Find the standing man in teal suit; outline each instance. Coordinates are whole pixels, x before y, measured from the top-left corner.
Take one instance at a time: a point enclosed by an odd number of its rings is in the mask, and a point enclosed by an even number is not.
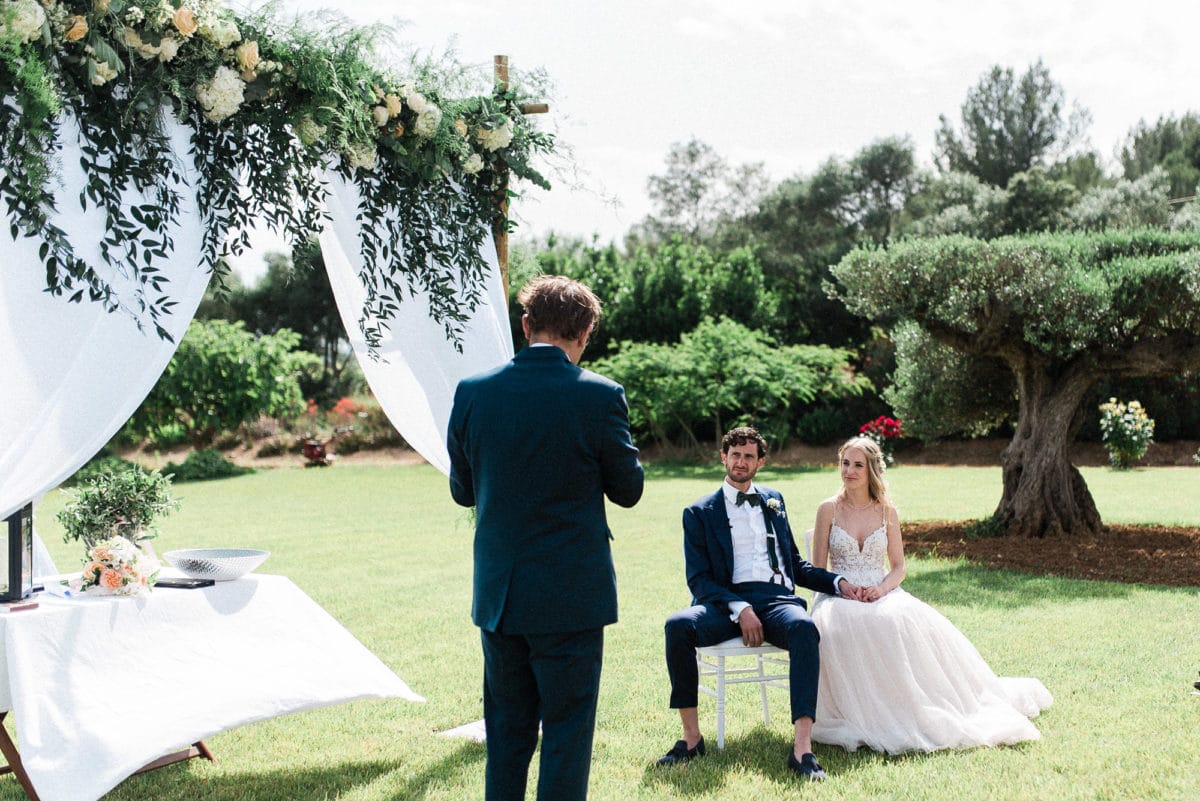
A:
[[[582,801],[586,798],[603,649],[603,627],[617,621],[617,595],[604,498],[629,508],[641,498],[644,476],[630,433],[626,401],[621,385],[576,366],[600,317],[600,302],[585,285],[562,276],[534,278],[520,293],[523,331],[530,344],[505,366],[461,382],[456,391],[448,432],[451,495],[460,506],[475,506],[473,621],[481,630],[484,665],[484,712],[487,735],[486,801],[524,801],[529,764],[542,726],[542,745],[537,797],[540,801]]]

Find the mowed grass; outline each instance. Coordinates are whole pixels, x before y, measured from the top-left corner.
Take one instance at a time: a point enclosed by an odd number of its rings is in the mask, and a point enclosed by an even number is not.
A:
[[[987,799],[1193,799],[1200,796],[1200,698],[1189,694],[1200,663],[1196,591],[1035,577],[974,567],[960,561],[912,559],[905,587],[953,619],[1000,675],[1033,675],[1045,681],[1056,701],[1037,721],[1043,740],[1015,747],[892,757],[817,746],[832,780],[798,789],[782,765],[790,740],[786,694],[774,691],[772,726],[763,726],[754,688],[732,688],[725,752],[716,754],[712,699],[701,699],[701,718],[714,743],[709,757],[680,769],[656,770],[651,763],[678,737],[678,717],[668,709],[661,622],[686,602],[679,523],[681,507],[716,487],[721,472],[715,467],[655,467],[640,505],[610,511],[621,603],[621,622],[608,630],[591,786],[593,799]],[[338,799],[371,801],[480,799],[483,794],[484,746],[437,734],[481,716],[481,660],[477,630],[469,623],[472,529],[469,514],[449,501],[445,478],[430,467],[338,467],[326,469],[265,471],[241,478],[177,486],[184,508],[164,521],[156,549],[214,546],[261,547],[273,552],[260,571],[288,575],[429,701],[423,705],[394,700],[356,702],[246,726],[209,739],[218,763],[190,762],[126,780],[109,799]],[[1105,469],[1084,470],[1103,516],[1110,522],[1200,524],[1200,508],[1191,502],[1200,470],[1157,468],[1121,473]],[[888,474],[903,519],[968,519],[989,515],[1000,496],[999,468],[899,467]],[[838,489],[833,468],[764,470],[762,481],[783,490],[795,529],[809,528],[816,503]],[[54,492],[38,507],[38,527],[63,571],[77,568],[79,546],[63,544],[54,516],[63,499]],[[12,777],[0,777],[0,801],[23,798]],[[876,669],[888,671],[888,654],[880,653]]]

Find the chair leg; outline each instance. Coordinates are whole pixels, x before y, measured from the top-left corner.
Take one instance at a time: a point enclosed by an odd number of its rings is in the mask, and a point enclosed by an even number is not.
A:
[[[724,749],[726,688],[725,679],[725,656],[718,656],[716,705],[717,715],[717,746],[719,751]]]
[[[758,674],[760,678],[758,683],[761,697],[764,724],[770,726],[770,721],[767,688],[765,681],[764,662],[763,658],[760,654],[757,658]]]

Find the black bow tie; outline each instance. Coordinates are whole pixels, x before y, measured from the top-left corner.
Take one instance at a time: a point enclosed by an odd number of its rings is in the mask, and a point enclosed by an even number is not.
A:
[[[754,492],[748,493],[738,491],[736,501],[736,506],[740,506],[747,501],[752,506],[759,506],[761,502],[761,498],[760,494]]]

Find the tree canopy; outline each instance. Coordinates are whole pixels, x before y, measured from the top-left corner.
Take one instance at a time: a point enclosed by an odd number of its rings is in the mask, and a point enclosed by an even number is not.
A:
[[[860,247],[831,269],[839,284],[833,291],[852,312],[892,326],[910,321],[936,342],[989,364],[1002,363],[1013,376],[1018,398],[1017,430],[1004,456],[1004,493],[995,517],[1010,532],[1031,535],[1099,529],[1100,519],[1081,476],[1068,462],[1067,447],[1081,423],[1081,401],[1105,377],[1162,376],[1200,367],[1200,235],[1148,230],[1099,234],[1050,234],[982,240],[956,236],[898,242],[887,250]],[[970,381],[957,385],[971,393]],[[943,392],[956,383],[945,382]]]
[[[958,129],[942,114],[936,136],[937,160],[942,169],[967,171],[995,186],[1006,186],[1012,177],[1035,166],[1047,166],[1052,157],[1063,153],[1081,137],[1089,122],[1088,114],[1081,109],[1067,112],[1064,89],[1051,78],[1048,68],[1039,60],[1018,78],[1013,69],[996,65],[971,88],[961,108],[961,123]]]

